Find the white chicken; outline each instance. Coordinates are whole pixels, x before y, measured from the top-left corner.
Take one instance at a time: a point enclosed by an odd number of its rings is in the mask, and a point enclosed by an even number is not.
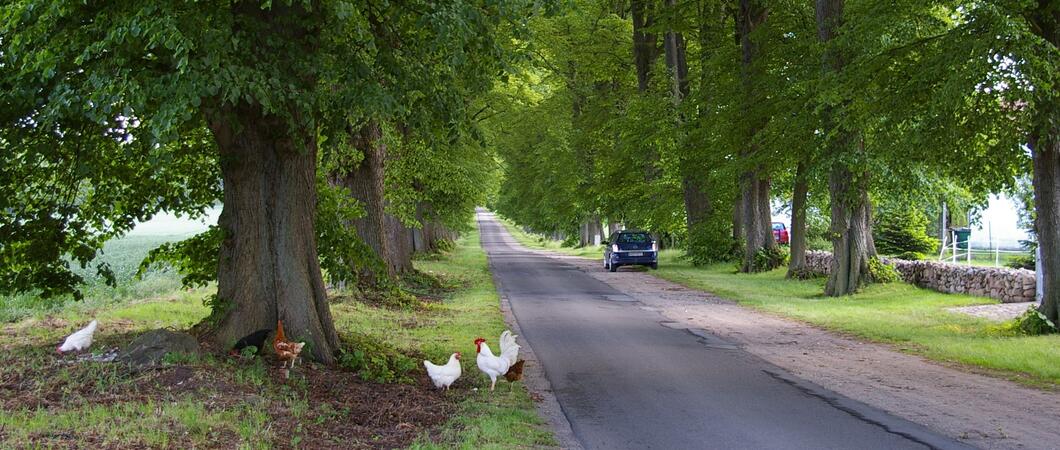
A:
[[[510,330],[505,330],[500,336],[499,342],[500,348],[501,356],[508,360],[510,366],[516,363],[518,359],[518,352],[521,347],[517,344],[515,339],[517,335],[513,335]]]
[[[98,325],[97,321],[93,320],[84,328],[74,333],[67,337],[63,344],[57,347],[57,353],[61,353],[73,351],[79,351],[89,348],[92,342],[93,337]]]
[[[450,386],[461,376],[462,370],[460,362],[461,354],[457,352],[451,355],[447,364],[439,366],[434,364],[427,360],[424,360],[423,363],[432,382],[438,388],[448,390]]]
[[[493,391],[496,383],[497,377],[505,375],[510,367],[510,363],[505,356],[494,356],[489,347],[483,338],[479,338],[474,341],[477,347],[477,358],[476,360],[478,368],[491,379],[491,386],[490,390]]]

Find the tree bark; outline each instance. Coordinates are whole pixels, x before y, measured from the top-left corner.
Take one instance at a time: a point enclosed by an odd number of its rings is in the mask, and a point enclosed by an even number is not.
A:
[[[579,244],[580,247],[595,245],[595,237],[603,232],[600,218],[596,215],[592,215],[579,226],[580,231]]]
[[[399,218],[389,214],[385,214],[385,224],[387,228],[387,232],[388,246],[390,250],[390,257],[388,260],[388,268],[395,274],[403,274],[413,270],[412,259],[412,255],[414,250],[411,231]]]
[[[647,91],[649,85],[652,65],[658,54],[658,35],[647,30],[655,23],[652,8],[654,2],[650,0],[631,0],[631,12],[633,28],[634,59],[638,83],[638,91],[643,93]]]
[[[260,106],[241,104],[207,111],[208,124],[218,145],[224,188],[224,204],[219,223],[225,234],[220,251],[218,269],[218,304],[210,319],[215,326],[207,333],[213,341],[224,347],[259,329],[275,329],[278,320],[283,320],[287,335],[292,339],[309,343],[307,355],[323,363],[332,363],[338,344],[319,264],[315,239],[316,171],[316,143],[314,130],[303,130],[294,136],[285,120],[264,114]]]
[[[864,284],[872,281],[868,261],[876,255],[871,233],[871,206],[868,196],[869,173],[851,169],[866,157],[863,141],[854,133],[839,128],[833,118],[838,112],[836,108],[826,108],[824,114],[824,130],[829,139],[825,153],[830,160],[832,165],[829,183],[831,202],[831,231],[833,238],[833,259],[825,294],[829,296],[840,296],[854,293]],[[816,0],[816,18],[819,41],[825,44],[831,41],[843,22],[844,0]],[[823,71],[828,72],[841,72],[845,67],[845,58],[836,48],[826,48],[823,58]]]
[[[664,40],[664,51],[666,59],[666,63],[672,78],[672,94],[675,105],[680,103],[689,94],[688,73],[688,68],[686,54],[686,47],[683,34],[676,31],[672,27],[665,33]],[[670,11],[671,21],[678,15],[674,9],[676,5],[676,0],[666,0],[667,9]]]
[[[698,181],[690,177],[685,177],[682,181],[683,195],[686,212],[686,221],[687,229],[690,231],[698,224],[706,220],[712,212],[712,208],[710,200],[706,193],[702,189]]]
[[[1060,263],[1060,106],[1057,102],[1056,86],[1052,86],[1053,92],[1049,93],[1039,90],[1035,122],[1037,129],[1030,133],[1029,143],[1032,150],[1034,199],[1036,212],[1035,225],[1040,253],[1041,301],[1038,310],[1055,323],[1060,323]],[[1060,9],[1046,0],[1039,0],[1037,8],[1029,18],[1035,33],[1053,46],[1054,51],[1060,47]]]
[[[1060,131],[1054,128],[1050,137],[1036,133],[1031,138],[1031,144],[1034,171],[1033,182],[1036,214],[1035,225],[1041,257],[1039,261],[1042,291],[1039,310],[1055,323],[1060,323],[1058,313],[1060,306]]]
[[[743,225],[745,242],[743,263],[740,270],[746,273],[755,271],[770,270],[776,267],[779,261],[772,261],[770,266],[761,266],[756,264],[755,257],[761,250],[774,249],[778,247],[771,229],[770,186],[770,180],[758,178],[760,172],[756,170],[748,173],[744,180],[742,201]]]
[[[382,139],[382,130],[378,122],[372,121],[365,125],[352,136],[353,145],[365,155],[362,160],[356,167],[342,173],[334,173],[331,177],[333,183],[343,186],[351,192],[351,196],[364,205],[366,215],[355,220],[353,224],[359,237],[373,250],[384,273],[377,273],[370,269],[361,270],[362,282],[373,286],[396,273],[388,235],[385,210],[385,167],[386,149]]]
[[[682,33],[675,31],[672,26],[666,33],[664,39],[664,50],[666,61],[671,77],[672,100],[676,107],[689,95],[688,70],[685,41]],[[702,184],[695,176],[695,168],[686,166],[690,163],[683,161],[685,175],[682,178],[682,184],[683,198],[686,210],[686,227],[690,234],[694,227],[706,219],[712,211],[709,198],[702,188]],[[666,5],[672,16],[676,16],[673,10],[676,5],[676,0],[666,0]],[[684,126],[684,119],[679,115],[677,119],[678,127]]]
[[[876,255],[871,235],[871,208],[867,192],[868,173],[854,174],[843,163],[837,163],[830,177],[830,190],[832,198],[831,214],[832,218],[831,232],[833,236],[833,258],[825,292],[829,296],[841,296],[853,293],[866,283],[872,281],[869,269],[869,259]]]
[[[759,266],[755,261],[759,251],[776,249],[777,245],[772,235],[770,197],[771,182],[764,166],[756,163],[744,173],[741,179],[741,204],[740,208],[744,246],[744,256],[740,271],[747,272],[772,269],[780,261],[772,261],[768,266]],[[740,40],[741,50],[741,75],[745,101],[748,106],[756,104],[761,95],[752,83],[757,73],[760,69],[756,61],[759,52],[757,43],[752,39],[752,33],[766,21],[769,11],[757,0],[740,0],[738,13],[735,23]],[[744,158],[754,158],[759,150],[754,142],[755,135],[765,125],[761,123],[753,123],[749,128]],[[759,118],[751,118],[756,122],[760,122]]]
[[[734,202],[732,224],[732,235],[734,246],[734,250],[738,249],[744,238],[744,233],[742,192],[740,192],[741,198],[736,199]],[[743,181],[743,177],[741,176],[736,183],[738,186],[742,186]]]
[[[792,201],[791,228],[789,232],[790,257],[787,278],[804,278],[808,273],[806,265],[807,236],[806,215],[806,206],[808,194],[807,168],[806,163],[800,161],[797,166]]]

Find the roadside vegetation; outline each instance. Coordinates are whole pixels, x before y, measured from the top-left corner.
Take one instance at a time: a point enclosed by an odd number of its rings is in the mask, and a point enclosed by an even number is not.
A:
[[[898,350],[918,354],[937,361],[958,364],[1037,386],[1060,386],[1060,334],[1029,336],[1021,332],[1016,321],[1001,323],[950,311],[949,308],[999,303],[993,299],[954,294],[945,294],[901,283],[874,284],[853,295],[839,299],[823,296],[821,291],[826,279],[787,280],[784,268],[756,274],[739,274],[731,262],[696,267],[678,250],[664,250],[660,254],[658,271],[649,271],[653,275],[695,289],[706,291],[740,304],[867,340],[891,344]],[[506,227],[523,246],[596,259],[602,256],[596,249],[562,247],[555,241],[542,243],[541,238],[521,231],[509,222],[505,222]]]
[[[94,318],[101,322],[92,353],[99,355],[126,345],[145,330],[167,327],[187,329],[210,314],[202,300],[213,288],[182,290],[178,273],[160,268],[143,280],[123,278],[108,300],[106,288],[90,288],[87,301],[22,302],[14,309],[8,297],[0,301],[7,319],[0,326],[0,408],[0,448],[59,447],[91,444],[98,447],[350,448],[354,447],[475,448],[522,448],[554,445],[551,434],[537,415],[527,390],[519,383],[511,390],[502,384],[492,395],[475,365],[473,338],[481,336],[494,340],[505,327],[484,252],[479,248],[477,233],[467,233],[449,252],[421,255],[415,262],[417,272],[404,287],[412,300],[402,306],[337,291],[331,298],[336,324],[349,356],[332,368],[306,362],[290,372],[287,380],[271,356],[244,358],[217,355],[169,358],[161,367],[139,370],[108,362],[78,362],[75,355],[56,357],[54,347],[66,334]],[[444,361],[452,351],[463,351],[463,376],[448,393],[437,392],[423,373],[422,358]],[[138,238],[113,244],[128,251],[110,252],[103,258],[134,261],[164,238]],[[134,272],[137,264],[123,266]]]

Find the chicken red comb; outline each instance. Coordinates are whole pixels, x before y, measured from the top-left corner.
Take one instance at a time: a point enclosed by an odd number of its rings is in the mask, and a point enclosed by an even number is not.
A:
[[[480,337],[478,338],[476,338],[474,342],[476,343],[474,344],[478,344],[486,341],[484,338]]]

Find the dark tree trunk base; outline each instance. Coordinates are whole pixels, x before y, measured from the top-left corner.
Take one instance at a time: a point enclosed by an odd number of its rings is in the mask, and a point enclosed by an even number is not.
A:
[[[352,145],[361,151],[364,157],[357,166],[345,171],[334,173],[330,176],[332,184],[341,186],[349,190],[353,198],[365,206],[365,215],[353,221],[357,234],[373,251],[378,259],[359,271],[360,283],[366,287],[375,287],[394,275],[394,268],[389,262],[391,258],[391,241],[388,234],[388,225],[385,212],[384,186],[386,149],[382,141],[382,131],[378,123],[373,121],[365,125],[351,137]]]
[[[1048,137],[1031,136],[1031,143],[1034,172],[1033,182],[1035,207],[1036,211],[1035,224],[1041,258],[1038,262],[1042,291],[1039,311],[1055,323],[1060,323],[1060,260],[1060,130],[1054,130]]]
[[[761,177],[760,170],[745,173],[743,185],[742,207],[743,223],[744,256],[740,271],[746,273],[772,270],[779,266],[781,262],[778,258],[774,258],[777,248],[771,225],[770,190],[770,179]],[[765,261],[758,259],[760,253],[770,254]]]
[[[857,179],[845,166],[839,165],[832,171],[830,182],[833,243],[833,257],[831,269],[825,291],[826,296],[841,296],[854,293],[865,284],[872,281],[869,269],[869,259],[875,256],[875,252],[871,234],[871,207],[868,196],[867,187],[868,174],[863,174]]]
[[[790,257],[787,278],[804,279],[812,276],[806,265],[807,236],[806,231],[806,206],[808,194],[807,171],[805,162],[799,162],[796,171],[796,179],[793,190],[791,226],[789,233]]]
[[[287,337],[308,343],[305,355],[323,363],[333,363],[338,344],[319,264],[315,239],[316,175],[316,143],[312,131],[296,136],[284,120],[263,114],[258,106],[242,105],[208,113],[209,125],[218,144],[224,185],[224,207],[218,223],[225,234],[221,247],[218,268],[218,303],[210,318],[209,337],[220,346],[227,346],[259,329],[275,329],[278,320],[283,320]]]

